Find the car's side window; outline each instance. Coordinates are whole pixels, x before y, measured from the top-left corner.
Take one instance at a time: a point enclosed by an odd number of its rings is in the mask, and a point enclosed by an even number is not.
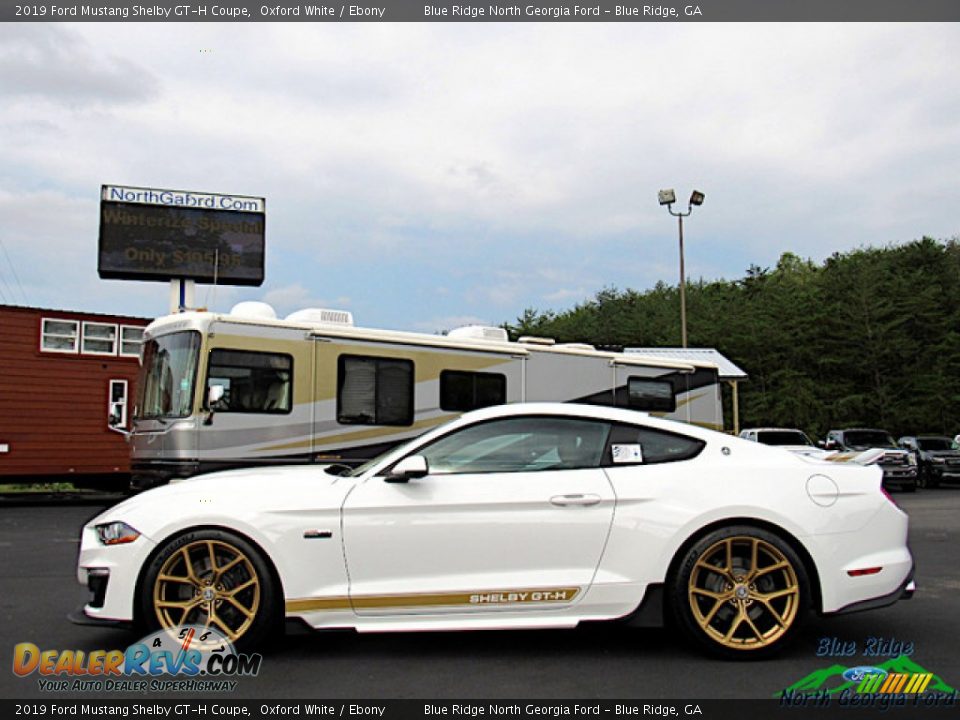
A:
[[[609,425],[605,422],[546,416],[531,417],[511,417],[475,424],[449,434],[420,449],[417,453],[427,459],[431,474],[451,474],[537,471],[574,469],[599,467],[609,432]]]
[[[687,460],[697,456],[705,446],[705,442],[699,439],[671,432],[634,425],[617,423],[612,427],[603,460],[603,466],[620,466],[626,464],[652,464]]]

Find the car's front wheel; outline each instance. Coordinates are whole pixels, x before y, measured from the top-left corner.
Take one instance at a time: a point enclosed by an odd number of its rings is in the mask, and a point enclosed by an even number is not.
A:
[[[270,570],[260,551],[247,540],[226,530],[204,528],[187,532],[168,541],[154,556],[145,573],[140,593],[143,620],[150,629],[174,629],[187,625],[211,627],[223,634],[240,650],[249,649],[262,643],[278,624],[277,588]]]
[[[729,658],[741,659],[766,657],[780,650],[799,625],[809,606],[809,583],[803,564],[790,546],[779,537],[763,529],[747,526],[734,526],[717,530],[700,539],[685,553],[672,580],[672,607],[680,625],[694,641],[714,654]]]

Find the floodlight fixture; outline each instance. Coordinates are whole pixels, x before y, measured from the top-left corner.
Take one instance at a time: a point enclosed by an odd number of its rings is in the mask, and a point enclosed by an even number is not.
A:
[[[680,279],[679,286],[681,321],[681,343],[683,348],[687,348],[687,330],[686,315],[684,251],[683,218],[691,215],[693,206],[701,206],[705,198],[705,194],[697,190],[693,191],[690,197],[687,211],[674,211],[672,206],[676,201],[676,196],[673,189],[661,189],[657,195],[661,206],[666,205],[669,214],[678,218],[679,240],[679,261]]]

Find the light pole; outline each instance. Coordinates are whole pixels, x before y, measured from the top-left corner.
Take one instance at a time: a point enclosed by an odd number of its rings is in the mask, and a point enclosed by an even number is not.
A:
[[[677,200],[673,189],[659,190],[658,197],[660,205],[666,205],[669,213],[678,218],[679,228],[680,293],[681,313],[681,333],[682,347],[687,348],[687,338],[685,292],[684,244],[683,239],[683,218],[692,214],[692,207],[702,205],[704,198],[704,193],[694,190],[690,196],[687,212],[674,212],[672,206]]]

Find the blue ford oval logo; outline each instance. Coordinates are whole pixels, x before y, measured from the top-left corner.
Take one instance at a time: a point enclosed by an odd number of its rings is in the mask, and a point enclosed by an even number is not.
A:
[[[866,675],[880,675],[884,677],[889,673],[883,669],[871,666],[857,666],[846,670],[841,676],[846,680],[852,682],[860,682]]]

